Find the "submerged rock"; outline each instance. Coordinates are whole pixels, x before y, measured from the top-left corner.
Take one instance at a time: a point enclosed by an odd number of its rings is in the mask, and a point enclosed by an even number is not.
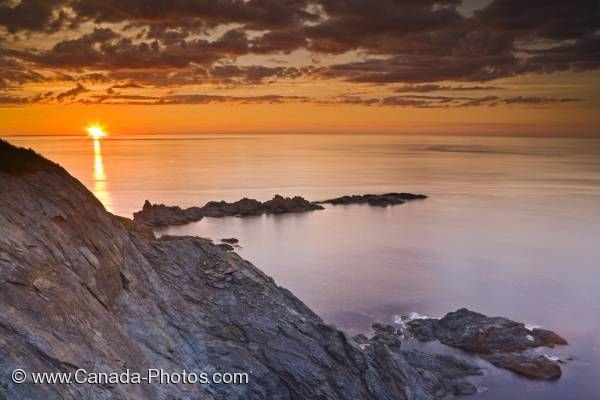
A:
[[[391,205],[402,204],[408,201],[424,199],[428,197],[422,194],[402,193],[387,193],[385,194],[375,194],[353,195],[348,195],[318,202],[320,204],[346,205],[353,204],[368,204],[372,206],[381,206],[383,207]]]
[[[489,317],[464,308],[447,314],[442,319],[424,318],[412,320],[406,323],[408,331],[417,339],[423,341],[439,340],[443,344],[483,355],[482,357],[499,367],[508,369],[525,376],[536,379],[554,379],[560,376],[560,366],[546,357],[522,353],[526,350],[543,346],[550,347],[557,345],[566,345],[567,341],[552,331],[536,328],[529,328],[524,324],[501,317]],[[534,370],[541,369],[539,373]]]

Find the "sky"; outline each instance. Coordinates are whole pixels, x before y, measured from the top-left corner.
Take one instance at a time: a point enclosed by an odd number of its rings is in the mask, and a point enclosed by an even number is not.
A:
[[[123,0],[0,0],[0,135],[83,134],[86,126],[97,122],[111,134],[250,132],[257,133],[394,133],[589,136],[600,137],[600,0],[463,0]]]

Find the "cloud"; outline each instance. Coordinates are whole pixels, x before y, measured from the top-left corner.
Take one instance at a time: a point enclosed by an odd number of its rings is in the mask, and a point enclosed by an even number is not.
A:
[[[481,91],[498,90],[502,90],[502,87],[492,86],[484,86],[480,85],[470,86],[465,86],[461,85],[455,86],[444,85],[434,84],[421,84],[419,85],[405,85],[401,87],[394,88],[394,92],[399,93],[424,93],[442,91]]]
[[[17,58],[0,54],[0,90],[4,89],[5,90],[18,87],[27,82],[40,82],[45,80],[45,77],[41,74],[30,68],[20,60]],[[2,49],[0,46],[0,52]]]
[[[293,79],[303,75],[303,70],[292,67],[279,67],[251,66],[219,65],[209,69],[209,74],[212,81],[218,83],[247,83],[256,84],[262,82],[267,79]]]
[[[116,95],[115,89],[139,89],[140,93],[157,87],[270,85],[282,80],[334,80],[361,87],[371,83],[371,88],[388,86],[397,96],[345,97],[347,103],[370,105],[380,104],[421,107],[454,106],[458,101],[463,107],[495,104],[534,104],[521,93],[511,93],[514,103],[502,103],[502,99],[471,98],[462,100],[410,98],[401,95],[440,92],[484,92],[502,89],[490,82],[503,78],[568,71],[580,72],[600,69],[600,7],[597,0],[582,0],[575,3],[561,0],[534,0],[524,3],[507,0],[483,1],[467,16],[460,0],[179,0],[36,0],[0,1],[0,31],[9,33],[0,42],[0,92],[17,91],[29,84],[53,80],[73,83],[95,92],[94,85],[103,84],[102,95]],[[260,62],[275,54],[279,62]],[[82,92],[59,99],[76,98]]]
[[[520,96],[515,97],[506,98],[501,101],[504,104],[518,104],[541,105],[545,105],[557,103],[562,103],[579,102],[579,99],[571,98],[550,98],[534,96],[526,97]]]
[[[67,100],[76,98],[78,96],[83,93],[89,92],[89,89],[88,89],[81,84],[79,82],[76,87],[73,88],[61,93],[56,96],[56,100],[60,102]]]
[[[126,22],[151,25],[158,24],[174,26],[195,22],[197,26],[203,27],[224,24],[244,24],[247,28],[257,30],[280,28],[296,25],[308,20],[315,20],[317,16],[308,11],[308,1],[300,0],[205,0],[201,1],[189,0],[156,1],[142,0],[104,0],[100,2],[84,0],[77,0],[72,2],[72,8],[80,18],[97,22]]]
[[[152,105],[171,105],[194,104],[230,103],[243,104],[279,104],[289,102],[305,102],[310,100],[307,97],[301,96],[287,96],[273,95],[251,96],[232,96],[218,95],[196,94],[187,94],[156,96],[132,95],[108,95],[95,95],[88,99],[83,100],[84,103],[121,104]]]
[[[128,88],[141,89],[145,87],[141,85],[134,82],[125,82],[127,83],[116,84],[111,86],[110,88],[113,89],[130,89]]]
[[[511,0],[494,0],[484,8],[475,12],[476,20],[484,26],[498,30],[533,35],[544,38],[560,40],[567,39],[575,39],[583,36],[600,28],[600,7],[597,0],[578,0],[576,3],[562,0],[531,0],[524,3]]]
[[[336,98],[332,103],[337,104],[363,105],[372,106],[374,105],[396,107],[429,108],[455,108],[478,107],[493,107],[503,105],[507,106],[514,105],[536,106],[539,107],[553,104],[562,103],[578,102],[580,99],[568,98],[554,98],[533,96],[527,97],[522,96],[503,98],[496,96],[470,97],[454,96],[404,95],[398,96],[386,96],[379,98],[364,98],[357,96],[344,96]]]
[[[174,68],[187,68],[191,63],[204,64],[210,64],[224,55],[244,54],[246,46],[244,34],[240,32],[230,31],[214,42],[210,42],[199,39],[174,45],[162,46],[156,41],[150,42],[135,42],[131,39],[123,36],[108,28],[97,28],[92,32],[75,39],[66,40],[56,43],[51,50],[35,52],[21,52],[22,58],[45,67],[66,68],[74,69],[78,68],[119,69]]]
[[[61,0],[22,0],[18,1],[4,1],[0,2],[0,26],[5,26],[8,31],[12,33],[24,30],[29,31],[56,31],[65,25],[68,19],[68,14],[61,8],[65,1]]]

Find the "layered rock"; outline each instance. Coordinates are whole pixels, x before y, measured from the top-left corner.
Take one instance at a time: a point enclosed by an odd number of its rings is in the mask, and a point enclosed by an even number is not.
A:
[[[367,204],[373,206],[379,206],[384,207],[392,205],[402,204],[408,201],[427,199],[427,196],[422,194],[402,193],[387,193],[385,194],[375,194],[353,195],[347,195],[339,197],[318,202],[320,204],[344,205],[357,204]]]
[[[546,357],[526,352],[526,350],[541,347],[553,347],[557,345],[566,345],[567,341],[552,331],[536,328],[529,328],[524,324],[501,317],[489,317],[464,308],[447,314],[442,319],[423,318],[411,320],[406,324],[410,333],[419,340],[424,341],[438,340],[444,344],[471,352],[482,354],[482,357],[498,367],[508,369],[533,379],[555,379],[561,376],[560,365]]]
[[[464,378],[470,376],[484,374],[480,368],[455,356],[436,354],[429,354],[413,349],[406,350],[402,348],[402,332],[397,330],[394,326],[376,323],[372,325],[373,335],[369,338],[364,335],[358,335],[354,340],[369,354],[375,355],[376,360],[378,357],[382,368],[391,368],[384,362],[391,359],[396,363],[407,365],[421,372],[419,390],[424,392],[435,393],[442,398],[452,395],[468,395],[477,393],[477,388]],[[391,350],[393,356],[376,357],[382,348]],[[420,398],[417,393],[415,397]]]
[[[250,263],[203,238],[164,236],[158,239],[134,222],[108,213],[89,191],[61,168],[29,152],[23,160],[20,151],[0,141],[0,160],[12,159],[11,163],[0,163],[0,349],[0,394],[10,399],[46,400],[155,399],[295,399],[378,399],[435,399],[441,397],[428,372],[430,355],[398,353],[387,344],[378,342],[364,349],[342,332],[326,324],[297,298]],[[161,368],[169,372],[244,372],[249,374],[249,383],[241,385],[208,384],[132,385],[42,385],[28,382],[18,385],[8,380],[16,367],[31,372],[73,372],[80,368],[95,372],[122,372],[126,369],[142,373],[149,368]]]

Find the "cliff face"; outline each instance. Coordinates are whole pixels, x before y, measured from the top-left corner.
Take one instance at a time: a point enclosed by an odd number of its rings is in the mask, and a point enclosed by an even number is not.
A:
[[[223,250],[205,239],[192,237],[166,237],[159,239],[127,220],[108,213],[86,188],[56,164],[38,161],[34,168],[9,168],[0,164],[0,398],[19,399],[375,399],[433,398],[447,390],[448,379],[432,374],[421,377],[402,354],[376,342],[363,350],[343,333],[327,325],[298,299],[237,254]],[[9,376],[16,367],[31,372],[73,372],[79,368],[97,372],[143,371],[150,368],[161,368],[168,371],[248,372],[248,385],[63,385],[13,384]],[[18,158],[15,147],[0,142],[0,152]]]

